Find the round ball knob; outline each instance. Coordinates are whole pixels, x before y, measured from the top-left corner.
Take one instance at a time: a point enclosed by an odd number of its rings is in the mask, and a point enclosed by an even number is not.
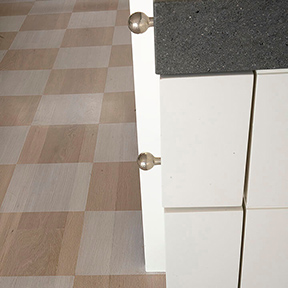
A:
[[[132,32],[137,34],[144,33],[148,28],[153,26],[153,18],[149,18],[145,13],[141,12],[138,12],[131,14],[128,20],[128,26],[129,28]]]
[[[138,156],[137,163],[140,169],[145,170],[149,170],[153,168],[155,164],[156,165],[160,165],[161,163],[161,158],[157,157],[154,157],[151,153],[147,152],[143,153],[142,153]]]

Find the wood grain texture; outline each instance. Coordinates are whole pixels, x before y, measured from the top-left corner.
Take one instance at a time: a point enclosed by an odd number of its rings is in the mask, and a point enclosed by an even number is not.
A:
[[[55,60],[59,49],[27,49],[25,50],[9,50],[0,64],[0,70],[39,70],[52,69]]]
[[[52,48],[59,48],[61,44],[62,40],[64,36],[65,30],[48,30],[46,31],[20,31],[15,38],[14,41],[11,46],[12,49],[31,49]]]
[[[106,211],[137,210],[141,210],[141,199],[139,183],[139,169],[136,162],[128,162],[126,163],[98,163],[94,164],[91,179],[86,207],[86,211]]]
[[[117,13],[116,22],[116,26],[123,26],[127,25],[128,19],[130,15],[130,11],[128,10],[118,10]]]
[[[0,32],[6,32],[19,31],[20,28],[25,19],[26,16],[0,16]]]
[[[51,30],[66,29],[68,25],[71,15],[71,13],[66,13],[62,14],[58,14],[38,15],[28,15],[25,20],[22,26],[21,27],[20,31],[39,30]]]
[[[39,163],[66,163],[89,162],[93,162],[93,159],[96,142],[98,127],[98,125],[59,125],[55,126],[33,126],[31,127],[21,154],[19,161],[20,164]]]
[[[109,67],[128,66],[132,66],[133,65],[132,60],[132,50],[131,45],[115,45],[113,46],[112,47],[109,65]]]
[[[133,92],[124,92],[122,93],[105,93],[102,104],[102,108],[101,112],[100,123],[119,123],[132,122],[136,122],[135,98],[135,97]]]
[[[0,92],[0,96],[9,96],[32,95],[39,95],[43,94],[45,86],[47,82],[50,72],[49,70],[44,70],[38,71],[33,70],[29,71],[22,70],[20,71],[0,71],[0,85],[1,89]]]
[[[115,26],[113,38],[113,45],[121,45],[130,44],[131,46],[131,33],[127,26],[127,25],[123,26]]]
[[[74,282],[73,288],[95,288],[93,287],[102,288],[136,288],[134,287],[141,288],[166,288],[165,274],[150,274],[148,275],[117,275],[105,276],[107,275],[99,276],[76,276]]]
[[[7,50],[9,49],[17,34],[17,32],[0,32],[0,50]]]
[[[12,96],[14,97],[8,96],[2,96],[0,99],[0,126],[23,126],[30,125],[36,112],[36,110],[40,101],[41,96]]]
[[[107,68],[99,68],[91,69],[74,69],[52,70],[47,84],[45,90],[44,94],[48,95],[67,94],[74,94],[97,93],[103,93],[107,74]]]
[[[25,288],[23,287],[36,288],[42,287],[49,288],[72,288],[73,286],[74,277],[72,276],[33,276],[27,276],[23,277],[19,276],[21,277],[0,277],[0,287],[3,288]]]
[[[67,29],[65,33],[61,47],[78,47],[93,46],[112,45],[112,41],[113,37],[114,29],[113,27],[105,27],[103,28],[96,28],[74,29]]]
[[[0,207],[4,198],[8,187],[14,171],[15,167],[15,165],[0,165]]]
[[[0,127],[0,164],[16,164],[18,160],[20,154],[28,132],[29,128],[30,127],[24,126],[16,126],[12,127]]]
[[[83,231],[76,270],[76,275],[112,275],[145,274],[144,263],[143,244],[142,225],[141,212],[128,211],[130,212],[86,212]]]
[[[29,14],[45,14],[64,13],[68,13],[72,12],[75,2],[75,0],[60,0],[56,1],[36,1],[33,6]]]
[[[32,7],[33,6],[33,2],[25,2],[21,3],[0,3],[0,16],[21,15],[27,15]]]
[[[35,116],[33,122],[34,125],[56,125],[79,124],[98,124],[99,122],[101,110],[103,94],[83,94],[81,95],[73,94],[71,95],[46,95],[42,96],[42,97]]]
[[[115,11],[98,11],[96,12],[86,12],[82,13],[82,12],[72,14],[68,27],[69,29],[78,28],[83,28],[104,27],[113,27],[115,24],[116,16],[117,12]]]
[[[131,65],[130,67],[109,67],[108,70],[106,83],[105,90],[106,93],[117,92],[125,92],[134,91],[133,69]]]
[[[117,9],[120,10],[129,10],[129,0],[118,0],[118,5]]]
[[[64,69],[87,68],[97,68],[108,67],[111,50],[111,46],[100,46],[98,47],[84,47],[62,48],[60,49],[56,60],[53,69]]]
[[[8,50],[0,50],[0,62],[1,62],[7,51]]]
[[[44,211],[48,212],[55,211],[84,211],[86,204],[92,167],[92,164],[87,163],[75,164],[49,164],[21,165],[17,165],[3,201],[0,211],[3,212],[40,212]]]
[[[120,123],[118,124],[100,124],[98,133],[96,149],[95,151],[94,162],[123,162],[136,161],[138,153],[137,146],[136,123]]]
[[[118,0],[102,0],[98,1],[84,0],[77,0],[74,7],[73,12],[77,12],[98,11],[113,10],[117,10]]]
[[[58,256],[62,253],[67,254],[68,251],[73,254],[77,253],[78,247],[80,240],[80,233],[74,233],[73,236],[65,239],[65,234],[68,233],[71,226],[70,220],[74,218],[74,224],[79,224],[82,228],[83,213],[67,213],[63,212],[53,213],[26,213],[0,214],[0,233],[2,241],[0,243],[0,255],[1,259],[0,268],[0,276],[27,276],[32,275],[37,276],[60,275],[56,268],[63,265],[65,261],[69,268],[62,273],[72,275],[74,274],[73,268],[71,271],[72,260],[76,264],[75,256],[68,259]]]

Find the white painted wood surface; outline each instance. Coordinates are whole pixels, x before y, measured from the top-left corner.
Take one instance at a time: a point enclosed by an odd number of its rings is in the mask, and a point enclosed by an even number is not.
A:
[[[210,207],[241,206],[242,202],[250,113],[252,96],[253,74],[243,74],[241,75],[229,75],[164,78],[160,80],[161,116],[161,126],[163,201],[164,207]]]
[[[213,288],[217,287],[226,288],[236,288],[238,284],[238,280],[242,225],[242,217],[243,213],[242,208],[231,208],[230,210],[188,209],[166,209],[174,212],[165,212],[166,244],[166,255],[167,259],[166,268],[166,276],[167,288]]]
[[[160,145],[160,110],[159,87],[159,75],[155,75],[154,44],[154,28],[149,28],[145,33],[140,35],[132,34],[132,43],[133,61],[137,124],[138,146],[139,153],[144,152],[149,152],[156,156],[161,156]],[[165,252],[164,229],[164,209],[162,208],[161,183],[161,167],[154,167],[151,171],[140,171],[140,177],[144,236],[145,266],[147,272],[158,272],[165,271]],[[146,1],[130,0],[130,10],[131,14],[135,12],[143,12],[152,18],[153,15],[153,0]]]
[[[241,288],[270,288],[274,287],[281,288],[288,288],[288,228],[288,209],[248,209],[246,219],[246,228],[244,244],[244,249]]]
[[[255,99],[254,119],[250,161],[250,171],[247,198],[247,206],[251,208],[280,207],[288,207],[288,179],[287,175],[288,167],[288,69],[284,70],[266,71],[257,71],[257,79]]]

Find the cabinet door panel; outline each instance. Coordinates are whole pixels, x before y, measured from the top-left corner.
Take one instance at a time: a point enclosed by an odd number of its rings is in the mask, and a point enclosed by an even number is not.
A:
[[[226,288],[237,288],[238,281],[242,225],[242,217],[243,213],[242,208],[235,208],[225,211],[214,210],[190,211],[182,212],[178,209],[173,212],[165,213],[166,245],[166,276],[167,288],[189,288],[193,287],[202,288],[213,288],[217,287]]]
[[[253,85],[253,74],[237,75],[201,76],[174,78],[164,78],[160,80],[161,134],[163,197],[164,207],[210,207],[241,206],[242,202],[249,124]]]
[[[243,255],[241,288],[270,288],[274,287],[281,288],[288,288],[288,232],[288,209],[260,209],[251,210],[247,209],[245,234]]]
[[[247,198],[247,206],[253,208],[278,207],[288,207],[288,179],[287,175],[288,167],[288,69],[286,73],[275,73],[273,74],[258,72],[256,84],[254,118],[250,162],[250,171]]]

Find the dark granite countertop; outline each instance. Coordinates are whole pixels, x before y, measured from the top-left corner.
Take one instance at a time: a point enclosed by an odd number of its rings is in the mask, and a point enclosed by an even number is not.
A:
[[[154,21],[156,64],[156,73],[163,75],[175,75],[225,72],[243,72],[264,69],[288,68],[288,0],[154,0]]]

